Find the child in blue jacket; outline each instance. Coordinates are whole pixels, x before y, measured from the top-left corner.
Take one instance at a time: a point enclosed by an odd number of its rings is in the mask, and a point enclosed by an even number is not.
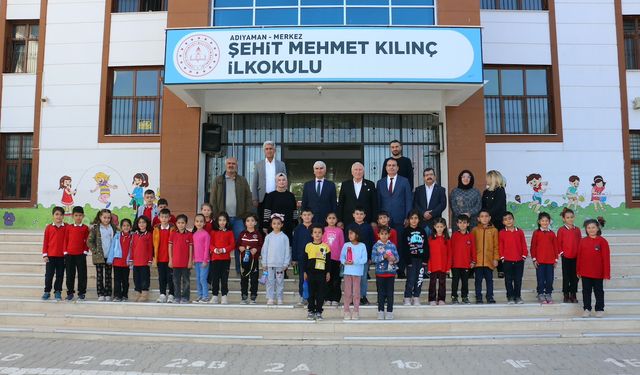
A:
[[[380,227],[378,230],[379,239],[373,247],[372,252],[372,260],[375,264],[376,281],[378,296],[378,320],[393,320],[394,284],[398,267],[399,255],[396,246],[389,240],[390,230],[388,227]],[[387,312],[384,313],[385,301],[387,305]]]

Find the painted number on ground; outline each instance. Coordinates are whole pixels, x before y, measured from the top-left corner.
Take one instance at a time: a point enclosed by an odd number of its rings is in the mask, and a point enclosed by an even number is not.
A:
[[[130,359],[108,359],[101,362],[100,365],[105,366],[109,366],[124,367],[132,365],[135,361],[136,360]]]
[[[79,365],[83,365],[90,364],[88,363],[96,358],[93,356],[81,356],[83,357],[79,357],[78,360],[70,362],[70,364]]]
[[[527,367],[532,365],[532,362],[528,360],[517,360],[509,359],[502,362],[510,365],[514,368],[519,369],[524,369]]]
[[[408,369],[413,370],[422,368],[422,364],[419,362],[413,361],[409,361],[395,360],[397,361],[393,361],[390,363],[398,367],[396,368],[403,369]]]
[[[636,368],[640,368],[640,360],[636,359],[620,359],[608,358],[603,361],[614,365],[621,368],[624,368],[628,366]]]
[[[176,358],[178,359],[173,359],[166,365],[163,367],[170,368],[186,368],[184,367],[197,368],[220,369],[224,368],[228,365],[226,361],[214,361],[208,362],[199,360],[190,362],[190,360],[181,358]]]
[[[263,371],[266,373],[284,373],[286,365],[283,363],[270,363],[266,365],[268,367]],[[290,370],[291,373],[302,372],[309,372],[311,371],[307,364],[302,363]]]
[[[0,358],[0,361],[5,362],[9,362],[18,360],[24,357],[24,354],[14,353],[13,354],[9,354],[4,356],[5,357]],[[0,355],[2,355],[1,352]]]

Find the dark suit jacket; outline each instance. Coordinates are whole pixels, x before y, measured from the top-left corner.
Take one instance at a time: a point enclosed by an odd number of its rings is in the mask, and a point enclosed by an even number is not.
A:
[[[313,213],[313,223],[325,223],[326,215],[330,212],[336,212],[337,204],[337,200],[336,187],[334,182],[325,179],[320,196],[316,192],[316,180],[314,179],[306,182],[303,187],[302,204],[301,209],[310,209]]]
[[[363,178],[362,187],[358,198],[356,198],[353,178],[342,183],[339,195],[337,216],[339,221],[343,223],[345,228],[354,220],[352,215],[355,208],[358,207],[362,207],[366,215],[365,222],[376,222],[377,208],[377,195],[375,186],[373,182]]]
[[[379,180],[376,187],[378,199],[379,211],[385,211],[389,213],[391,221],[391,225],[396,226],[401,225],[412,208],[412,191],[407,179],[398,175],[395,184],[393,194],[389,194],[388,186],[386,177]]]
[[[427,225],[432,225],[433,218],[442,217],[443,212],[446,208],[447,204],[446,191],[443,187],[436,183],[434,186],[430,201],[427,206],[426,189],[424,184],[418,186],[415,190],[413,198],[413,208],[417,210],[421,213],[421,220],[425,222],[423,215],[426,211],[431,211],[432,219],[426,222]]]

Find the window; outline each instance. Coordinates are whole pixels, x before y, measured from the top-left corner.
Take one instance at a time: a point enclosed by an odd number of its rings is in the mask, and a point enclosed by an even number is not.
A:
[[[627,69],[640,69],[640,16],[624,16],[623,19],[624,41],[625,61]]]
[[[631,165],[632,197],[633,201],[640,200],[640,131],[630,131],[630,155]]]
[[[422,26],[435,24],[435,0],[430,0],[213,0],[213,25],[218,27],[241,26],[270,26],[325,25],[363,25],[376,26],[405,25]]]
[[[156,135],[160,132],[162,112],[163,71],[159,68],[118,68],[110,71],[110,82],[111,82],[108,113],[110,117],[107,123],[107,135]]]
[[[488,9],[511,10],[548,10],[548,0],[481,0],[481,9]]]
[[[161,11],[167,11],[167,4],[168,0],[113,0],[113,12],[117,13],[124,12],[138,12]]]
[[[493,67],[487,66],[484,70],[486,84],[484,88],[485,102],[485,128],[487,134],[550,134],[554,132],[552,110],[553,112],[549,67],[539,66],[524,66]]]
[[[29,200],[31,196],[32,147],[33,134],[17,134],[7,133],[0,136],[1,153],[0,154],[0,199],[11,200]]]
[[[10,73],[36,73],[38,50],[39,28],[37,21],[33,21],[27,22],[21,21],[21,23],[9,23],[11,32],[8,42],[6,68],[5,72]]]

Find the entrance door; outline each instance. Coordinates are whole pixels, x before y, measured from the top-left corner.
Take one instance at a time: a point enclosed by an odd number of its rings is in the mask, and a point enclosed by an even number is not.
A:
[[[353,163],[357,161],[362,162],[364,154],[362,144],[326,144],[320,145],[298,144],[286,144],[282,146],[282,156],[287,168],[290,190],[295,194],[297,199],[301,200],[303,186],[305,182],[313,179],[313,164],[319,160],[323,161],[327,166],[327,171],[326,178],[331,181],[335,182],[339,192],[341,182],[351,178],[351,167]]]

